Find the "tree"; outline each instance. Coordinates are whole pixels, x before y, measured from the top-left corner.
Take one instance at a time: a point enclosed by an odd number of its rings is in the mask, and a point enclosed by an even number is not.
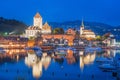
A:
[[[99,34],[97,37],[96,35],[96,40],[99,40],[99,42],[102,38]]]
[[[62,28],[56,28],[51,32],[54,34],[64,34],[64,29]]]

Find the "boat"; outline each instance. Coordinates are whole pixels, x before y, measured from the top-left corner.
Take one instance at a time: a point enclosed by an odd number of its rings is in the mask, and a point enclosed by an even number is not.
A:
[[[101,52],[102,50],[102,48],[98,47],[93,47],[87,46],[89,47],[85,47],[85,52],[92,52],[96,51],[97,52]]]
[[[5,53],[5,52],[4,48],[0,47],[0,53]]]
[[[34,50],[37,56],[42,56],[42,50],[39,46],[36,46],[32,47],[26,47],[25,50]]]
[[[104,71],[115,71],[116,70],[116,66],[113,64],[103,64],[98,67]]]
[[[66,54],[68,50],[72,50],[74,54],[75,52],[76,54],[76,49],[72,47],[57,47],[55,50],[55,54],[65,55]]]
[[[103,63],[113,63],[113,58],[109,58],[101,57],[100,58],[96,58],[96,62]]]

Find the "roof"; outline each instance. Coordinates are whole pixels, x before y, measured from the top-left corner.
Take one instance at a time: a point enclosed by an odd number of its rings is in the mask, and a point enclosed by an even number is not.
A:
[[[81,27],[84,27],[84,23],[82,18]]]
[[[82,30],[85,32],[93,32],[90,30]]]
[[[51,30],[51,26],[48,26],[50,25],[46,22],[43,26],[42,29],[45,30]]]
[[[88,33],[84,33],[81,35],[95,35],[95,33],[94,32],[90,32]]]
[[[31,26],[26,29],[28,30],[42,30],[38,27],[35,26]]]
[[[42,18],[39,13],[38,11],[34,17],[35,18]]]

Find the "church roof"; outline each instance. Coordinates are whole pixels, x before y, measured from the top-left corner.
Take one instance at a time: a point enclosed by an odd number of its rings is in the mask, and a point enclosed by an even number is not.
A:
[[[83,31],[83,35],[95,35],[95,33],[91,31],[92,32],[86,32],[88,33],[84,32]]]
[[[90,30],[82,30],[85,32],[93,32]]]
[[[81,26],[84,27],[84,22],[82,18]]]
[[[43,25],[42,30],[51,30],[51,28],[47,22]]]
[[[34,17],[35,18],[42,18],[39,13],[38,11]]]
[[[93,33],[84,33],[81,35],[96,35]]]

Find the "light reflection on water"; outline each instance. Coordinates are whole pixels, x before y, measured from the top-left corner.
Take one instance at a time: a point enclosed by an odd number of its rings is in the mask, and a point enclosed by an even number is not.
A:
[[[8,65],[4,67],[6,67],[5,71],[5,73],[7,68],[8,72],[10,70],[8,69],[13,70],[15,69],[10,68],[10,65],[15,66],[17,65],[15,64],[19,64],[19,68],[18,66],[17,69],[23,69],[23,71],[26,70],[24,71],[31,69],[30,74],[32,74],[28,76],[31,77],[24,80],[36,79],[42,79],[42,80],[50,78],[49,79],[51,80],[61,78],[60,80],[68,79],[70,78],[78,80],[81,79],[88,80],[84,77],[80,78],[80,75],[85,74],[83,75],[100,74],[102,76],[106,75],[105,74],[104,72],[100,71],[98,67],[96,61],[95,63],[96,58],[103,57],[112,57],[112,58],[116,57],[116,50],[107,50],[103,53],[95,53],[97,52],[89,53],[84,53],[84,51],[80,51],[76,54],[73,53],[73,51],[67,51],[69,52],[65,55],[67,56],[57,55],[55,56],[53,53],[48,55],[46,54],[48,53],[43,53],[42,57],[40,57],[36,56],[35,52],[31,50],[32,51],[24,52],[24,50],[6,50],[9,52],[11,51],[10,55],[9,53],[4,54],[0,54],[0,77],[5,77],[6,73],[2,75],[2,70],[4,73],[4,69],[3,66],[6,65],[6,64]],[[7,64],[11,61],[14,61],[14,64]],[[17,77],[19,75],[13,75],[13,77]],[[9,62],[7,59],[10,57]],[[21,67],[23,66],[27,65],[26,66],[28,67]],[[10,73],[6,75],[11,75],[9,74],[13,72],[9,72]],[[16,54],[15,53],[15,51],[17,51]],[[90,78],[88,75],[88,79]],[[68,78],[65,77],[68,76]],[[109,74],[108,77],[110,76]],[[14,53],[12,53],[13,51]],[[11,56],[12,54],[12,58]],[[22,57],[20,56],[22,55]],[[21,55],[20,54],[21,52]],[[91,72],[92,71],[94,72]]]

